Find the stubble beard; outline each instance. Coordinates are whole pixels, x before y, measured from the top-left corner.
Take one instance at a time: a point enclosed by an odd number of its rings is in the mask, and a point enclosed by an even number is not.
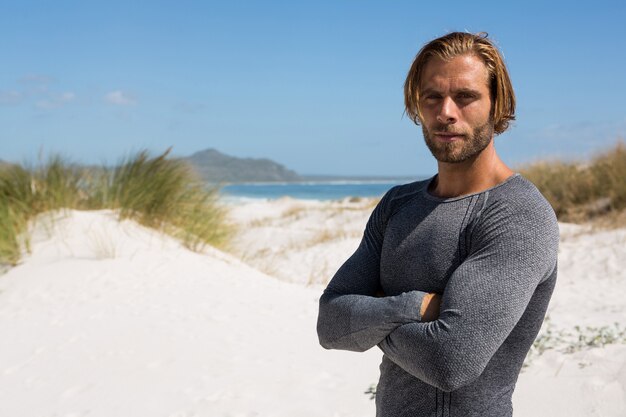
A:
[[[461,163],[476,157],[488,146],[493,138],[494,128],[492,121],[490,119],[488,122],[473,129],[471,133],[458,131],[445,125],[435,125],[430,131],[422,123],[422,129],[425,142],[431,153],[439,162],[454,163]],[[451,132],[462,133],[464,138],[462,140],[446,143],[437,141],[433,136],[432,131],[439,132]]]

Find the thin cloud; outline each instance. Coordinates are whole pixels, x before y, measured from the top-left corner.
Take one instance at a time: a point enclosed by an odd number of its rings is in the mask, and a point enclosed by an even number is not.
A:
[[[72,92],[65,92],[58,95],[50,97],[46,99],[39,100],[36,104],[36,107],[42,109],[55,109],[63,106],[75,100],[77,96]]]
[[[23,98],[23,94],[19,92],[15,91],[0,91],[0,105],[15,105],[20,104]]]
[[[176,103],[175,108],[180,111],[187,114],[195,114],[199,112],[200,112],[206,108],[206,105],[202,103],[192,102],[181,102],[177,104]]]
[[[53,83],[55,80],[51,77],[46,75],[38,74],[28,74],[19,78],[18,82],[22,84],[33,85],[47,85]]]
[[[137,104],[137,100],[131,95],[120,90],[116,90],[108,93],[104,97],[105,101],[110,104],[121,106],[126,106],[133,105]]]
[[[35,96],[48,93],[51,83],[52,85],[55,81],[53,78],[45,75],[31,74],[21,77],[18,82],[24,90],[25,94],[31,96]]]

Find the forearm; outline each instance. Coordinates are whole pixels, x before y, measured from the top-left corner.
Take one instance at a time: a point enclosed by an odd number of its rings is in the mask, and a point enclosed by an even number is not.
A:
[[[400,326],[407,323],[418,322],[422,319],[421,313],[423,300],[426,293],[419,291],[411,291],[395,296],[377,297],[354,294],[338,294],[330,290],[326,290],[320,299],[320,305],[317,328],[320,344],[327,349],[338,349],[356,351],[364,351],[376,345],[384,340],[386,336]]]
[[[482,373],[483,365],[482,354],[468,351],[461,341],[455,339],[455,335],[449,335],[450,327],[444,322],[437,321],[425,323],[409,323],[398,327],[378,344],[383,353],[393,362],[407,372],[417,378],[444,391],[453,391],[477,378]]]

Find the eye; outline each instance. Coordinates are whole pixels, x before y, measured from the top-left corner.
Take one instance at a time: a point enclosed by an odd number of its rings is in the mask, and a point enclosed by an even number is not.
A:
[[[474,100],[478,98],[475,94],[468,92],[461,92],[456,95],[456,99],[462,102],[466,102],[466,103]]]
[[[432,102],[441,99],[441,95],[436,93],[426,93],[422,98],[427,101],[430,102]]]

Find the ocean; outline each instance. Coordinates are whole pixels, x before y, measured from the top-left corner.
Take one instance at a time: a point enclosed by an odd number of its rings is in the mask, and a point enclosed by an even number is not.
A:
[[[382,197],[386,191],[396,185],[410,182],[410,179],[403,179],[380,181],[341,181],[319,182],[288,183],[240,184],[232,184],[222,187],[221,192],[223,198],[228,201],[243,201],[251,199],[259,199],[268,200],[289,197],[297,199],[322,200],[336,200],[348,197]]]

